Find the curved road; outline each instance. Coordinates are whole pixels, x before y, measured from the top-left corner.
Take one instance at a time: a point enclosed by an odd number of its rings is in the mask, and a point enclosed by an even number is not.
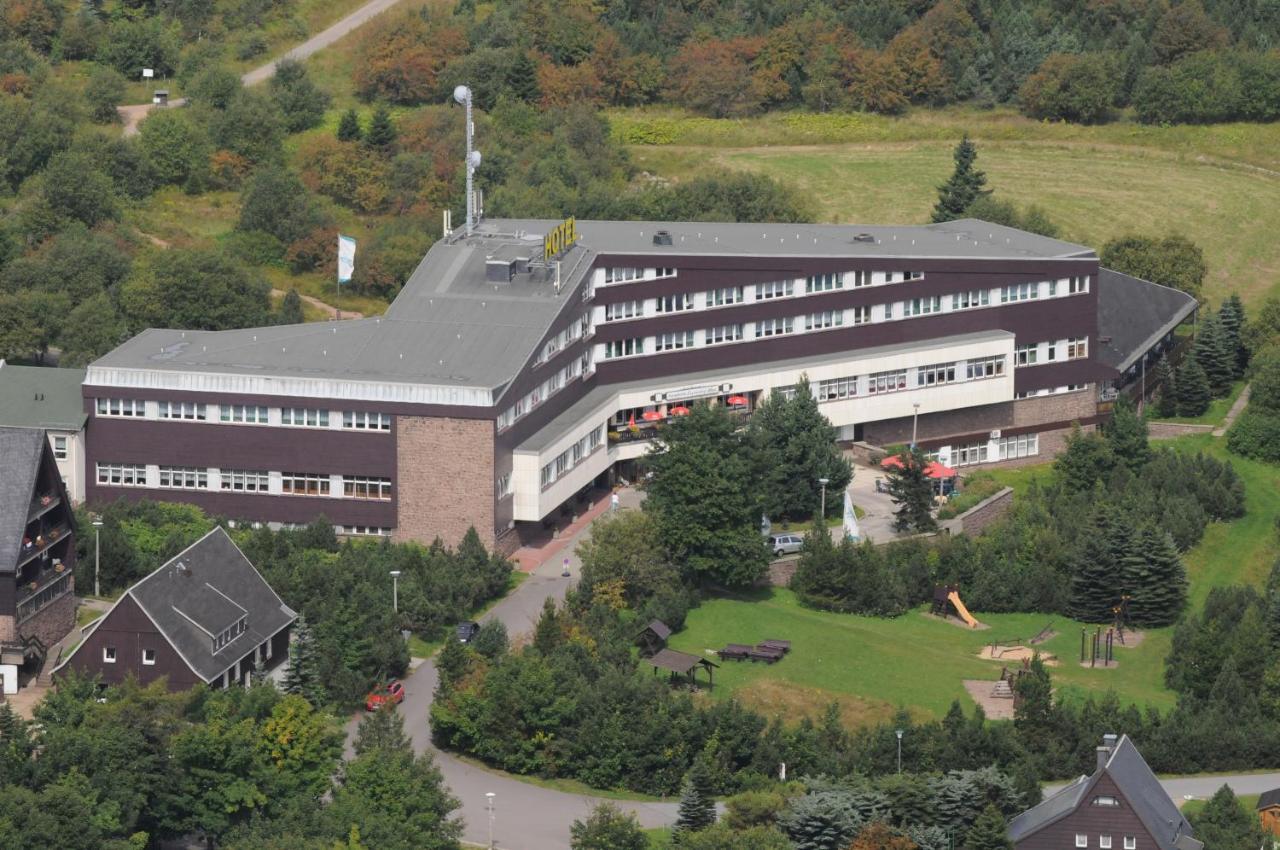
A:
[[[263,82],[274,75],[277,63],[284,59],[302,60],[344,37],[371,19],[397,4],[401,0],[371,0],[350,14],[273,60],[242,75],[241,80],[246,87]],[[117,107],[124,124],[124,135],[132,135],[138,132],[138,125],[153,108],[153,104],[137,104]],[[185,106],[185,97],[170,101],[171,106]]]

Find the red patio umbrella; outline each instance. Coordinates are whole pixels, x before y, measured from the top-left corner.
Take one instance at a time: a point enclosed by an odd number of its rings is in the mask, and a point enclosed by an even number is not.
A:
[[[641,417],[646,421],[657,421],[663,418],[661,414],[657,411],[644,411]]]
[[[731,406],[744,406],[748,404],[748,399],[741,395],[728,396],[727,403]]]
[[[903,464],[900,457],[896,455],[891,455],[884,458],[880,466],[885,469],[892,468],[901,468]]]
[[[675,416],[683,416],[687,415],[691,412],[688,407],[682,405],[678,405],[669,409],[669,414]]]
[[[932,461],[926,466],[924,471],[926,476],[935,479],[943,479],[955,477],[957,473],[954,469],[948,467],[936,461]]]

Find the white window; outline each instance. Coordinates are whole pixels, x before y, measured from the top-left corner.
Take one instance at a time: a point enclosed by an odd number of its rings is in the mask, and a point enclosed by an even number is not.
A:
[[[875,373],[870,375],[868,381],[868,393],[874,394],[907,389],[907,373],[905,369]]]
[[[792,333],[794,329],[794,317],[786,317],[784,318],[766,319],[756,323],[755,332],[755,338],[767,337],[788,334]]]
[[[208,489],[208,476],[207,469],[190,467],[162,466],[159,469],[159,486],[168,488],[181,489]]]
[[[790,297],[793,293],[793,280],[785,280],[759,284],[756,285],[756,300],[766,300],[783,297]]]
[[[1124,836],[1124,850],[1136,850],[1136,836]]]
[[[643,338],[630,338],[619,340],[606,341],[604,355],[606,359],[635,355],[644,353]]]
[[[1015,349],[1015,365],[1019,367],[1024,366],[1033,365],[1038,362],[1038,344],[1027,344],[1019,346]]]
[[[66,436],[52,436],[51,439],[54,457],[59,460],[65,460],[68,455],[68,444]]]
[[[147,486],[146,475],[146,469],[145,465],[97,463],[97,483],[101,485],[118,486],[143,487]]]
[[[837,272],[807,276],[806,285],[805,289],[806,293],[813,293],[838,289],[843,287],[843,273]]]
[[[1047,293],[1048,297],[1055,297],[1057,294],[1057,280],[1051,280],[1047,282]]]
[[[913,316],[924,315],[941,312],[941,296],[932,296],[934,297],[917,298],[908,300],[904,302],[905,312],[905,316]]]
[[[387,478],[383,478],[359,476],[343,476],[343,495],[348,498],[384,500],[390,500],[392,495],[391,481]]]
[[[605,283],[608,284],[632,281],[641,279],[643,276],[643,270],[638,268],[607,268],[605,271]]]
[[[1087,848],[1088,844],[1087,835],[1077,833],[1075,836],[1075,847],[1080,848]]]
[[[588,452],[596,450],[603,443],[604,437],[604,427],[600,426],[593,430],[588,436],[587,440],[588,448]]]
[[[116,663],[116,647],[103,647],[103,662],[112,664]]]
[[[327,428],[329,424],[329,411],[325,409],[293,408],[281,408],[281,421],[282,425],[294,427],[314,427]]]
[[[884,305],[884,316],[885,320],[891,320],[894,318],[895,306],[895,302],[889,302]]]
[[[101,416],[126,417],[140,418],[145,416],[145,401],[133,399],[106,399],[98,398],[97,403],[97,414]]]
[[[1088,341],[1087,337],[1076,337],[1067,339],[1067,359],[1082,359],[1088,357]]]
[[[955,310],[967,309],[988,306],[990,299],[990,290],[984,289],[952,294],[952,309]]]
[[[1089,276],[1075,276],[1069,279],[1068,286],[1068,294],[1074,294],[1088,292],[1090,279]],[[1126,849],[1131,850],[1131,848]]]
[[[237,470],[222,470],[220,477],[220,489],[238,492],[251,492],[264,493],[268,492],[269,476],[268,472]]]
[[[655,337],[655,351],[666,351],[693,348],[695,336],[694,331],[678,331],[660,334]]]
[[[858,390],[858,378],[854,376],[819,381],[815,398],[820,402],[832,401],[856,397]]]
[[[963,466],[986,462],[988,459],[989,445],[986,441],[958,447],[952,454],[953,466]]]
[[[729,342],[739,341],[743,339],[743,324],[731,324],[708,329],[705,333],[705,340],[707,345],[719,344]]]
[[[1021,435],[1002,437],[997,442],[997,459],[1002,460],[1009,460],[1038,455],[1038,434],[1022,434]],[[1113,796],[1111,804],[1100,802],[1103,798],[1095,798],[1095,805],[1115,805]]]
[[[639,300],[629,301],[605,305],[605,321],[614,321],[633,318],[642,315],[643,311],[643,302]]]
[[[363,525],[346,525],[338,527],[338,533],[348,536],[368,536],[389,537],[391,534],[391,529],[387,527],[379,527]],[[265,654],[266,659],[270,659],[272,650],[269,640],[263,645],[266,647]]]
[[[930,386],[954,382],[956,378],[956,366],[955,362],[918,367],[917,372],[917,386]]]
[[[849,273],[852,278],[852,283],[855,288],[871,285],[872,279],[872,275],[870,271],[854,271]]]
[[[176,419],[201,421],[206,420],[206,405],[188,402],[172,402],[160,401],[158,405],[158,415],[160,419]]]
[[[805,320],[805,331],[819,330],[843,325],[843,311],[837,310],[809,314]]]
[[[1053,341],[1049,341],[1046,345],[1046,353],[1045,362],[1051,362],[1056,360],[1056,343]]]
[[[156,651],[153,649],[142,649],[142,664],[148,666],[154,666],[156,663]]]
[[[676,276],[677,272],[676,268],[655,268],[655,278],[667,278]]]
[[[925,273],[918,271],[902,271],[903,280],[918,280],[923,279]]]
[[[268,424],[268,408],[263,406],[234,404],[236,405],[221,405],[220,420],[224,422],[250,424]]]
[[[1001,355],[967,361],[966,374],[967,379],[977,379],[998,376],[1004,374],[1005,366],[1005,357]]]
[[[289,495],[326,496],[330,495],[331,478],[326,475],[287,472],[282,474],[282,492]]]
[[[707,291],[706,296],[706,306],[711,307],[725,306],[744,302],[744,291],[743,287],[725,287]]]
[[[1099,846],[1100,850],[1111,850],[1112,846],[1112,837],[1109,835],[1099,835]]]
[[[871,322],[871,306],[859,306],[851,309],[851,317],[853,325],[859,325]]]
[[[673,295],[659,296],[656,300],[656,306],[655,308],[657,313],[668,313],[689,310],[694,308],[694,299],[692,294],[678,293]]]
[[[1038,283],[1023,283],[1003,287],[1001,291],[1001,303],[1010,303],[1034,299],[1038,298],[1039,292],[1039,287]]]
[[[391,414],[386,414],[361,411],[343,411],[343,429],[391,431]]]

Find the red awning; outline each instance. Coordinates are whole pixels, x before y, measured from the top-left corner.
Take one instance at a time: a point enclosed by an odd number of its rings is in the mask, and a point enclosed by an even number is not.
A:
[[[688,407],[681,405],[673,406],[669,411],[670,415],[675,416],[683,416],[687,415],[691,412]]]
[[[935,479],[943,479],[952,478],[957,475],[956,471],[936,461],[931,461],[924,467],[924,473],[927,477]],[[894,468],[901,468],[903,464],[901,458],[896,455],[885,457],[880,466],[885,469]]]
[[[729,406],[744,406],[748,404],[748,400],[746,397],[739,395],[735,395],[728,397],[727,402]]]
[[[663,418],[661,414],[657,411],[644,411],[641,417],[646,421],[657,421]]]

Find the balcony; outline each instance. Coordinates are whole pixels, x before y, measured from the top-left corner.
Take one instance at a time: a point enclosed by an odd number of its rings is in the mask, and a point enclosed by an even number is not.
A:
[[[28,524],[40,518],[58,506],[62,504],[61,498],[55,493],[43,495],[32,501],[29,511],[27,520]]]
[[[646,442],[655,439],[658,435],[659,428],[650,424],[643,427],[638,427],[634,429],[624,426],[615,430],[608,430],[607,435],[608,444],[614,445],[638,442]]]
[[[65,522],[60,522],[49,528],[42,528],[34,534],[29,530],[20,549],[19,557],[16,565],[18,569],[40,557],[69,537],[69,525]]]
[[[72,570],[65,568],[61,571],[52,568],[41,573],[35,580],[22,583],[18,587],[19,596],[16,609],[16,618],[19,624],[29,619],[55,600],[73,589]]]

